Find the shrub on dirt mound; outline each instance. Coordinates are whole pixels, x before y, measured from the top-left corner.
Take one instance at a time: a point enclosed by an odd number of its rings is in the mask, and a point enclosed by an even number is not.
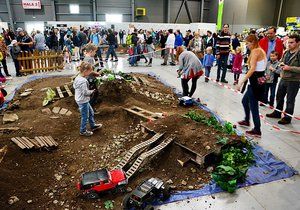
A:
[[[132,90],[128,82],[127,82],[123,80],[115,80],[111,81],[106,81],[102,84],[100,86],[98,90],[99,90],[101,100],[103,101],[112,102],[122,103],[123,102],[132,94]]]

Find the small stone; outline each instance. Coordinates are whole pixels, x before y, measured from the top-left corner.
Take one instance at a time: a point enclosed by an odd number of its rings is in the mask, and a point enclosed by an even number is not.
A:
[[[207,172],[211,173],[213,171],[213,167],[211,166],[207,168]]]
[[[28,200],[27,203],[29,204],[33,202],[32,200]]]
[[[174,190],[175,189],[178,187],[174,185],[170,185],[170,188]]]
[[[58,202],[58,200],[54,200],[53,203],[53,204],[57,204]]]
[[[35,91],[31,88],[27,89],[26,88],[24,92],[30,92]]]
[[[24,92],[19,95],[22,97],[26,97],[30,95],[32,93],[30,92]]]
[[[184,180],[182,180],[181,184],[185,186],[187,185],[187,182]]]
[[[72,115],[72,112],[70,110],[64,115],[68,116]]]
[[[59,114],[64,115],[68,112],[68,109],[62,108],[59,112]]]
[[[131,187],[127,187],[126,191],[129,192],[133,191],[132,190],[132,188]]]
[[[58,174],[56,174],[54,175],[57,181],[60,181],[62,178],[62,176]]]
[[[54,107],[52,110],[53,113],[58,114],[61,108],[59,107]]]
[[[6,114],[6,112],[3,116],[3,121],[4,125],[6,123],[14,122],[18,120],[19,119],[18,115],[14,114]]]
[[[168,184],[173,184],[173,183],[172,179],[170,179],[165,182]]]
[[[192,173],[195,173],[196,171],[196,169],[192,168],[191,169]]]
[[[43,109],[41,111],[42,113],[50,115],[52,113],[50,109],[48,108]]]
[[[8,201],[9,204],[11,205],[19,201],[19,198],[16,196],[11,196]]]
[[[188,186],[189,191],[190,190],[193,190],[194,188],[194,186],[190,186],[192,185]]]
[[[52,192],[48,194],[49,197],[53,196],[53,193]]]
[[[212,148],[210,146],[206,146],[205,148],[206,150],[210,150]]]

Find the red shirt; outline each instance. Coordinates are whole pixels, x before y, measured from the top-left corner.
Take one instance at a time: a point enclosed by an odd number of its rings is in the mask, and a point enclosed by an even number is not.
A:
[[[284,48],[283,45],[283,43],[281,39],[277,38],[275,40],[275,50],[279,55],[278,59],[280,59],[282,57]],[[266,37],[265,37],[259,41],[259,45],[265,52],[267,55],[268,47],[269,39]]]

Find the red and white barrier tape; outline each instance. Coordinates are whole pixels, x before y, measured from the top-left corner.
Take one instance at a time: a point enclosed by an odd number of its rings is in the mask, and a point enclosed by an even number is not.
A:
[[[265,124],[269,126],[278,131],[289,132],[295,134],[299,134],[300,136],[300,131],[295,131],[281,128],[278,126],[274,125],[267,121],[265,117],[261,114],[259,114],[261,119],[262,119]],[[218,82],[214,79],[205,76],[205,78],[210,79],[208,80],[212,81],[225,88],[241,95],[243,94],[239,91],[231,87],[220,82]],[[300,120],[299,119],[299,117],[297,117],[290,115],[287,116],[292,116],[294,119]],[[279,110],[276,110],[281,112],[284,113],[286,113]],[[260,102],[261,103],[265,105],[264,103]]]

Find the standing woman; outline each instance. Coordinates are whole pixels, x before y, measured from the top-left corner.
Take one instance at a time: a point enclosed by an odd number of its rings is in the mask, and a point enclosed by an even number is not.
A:
[[[202,74],[203,74],[202,65],[199,59],[193,52],[184,50],[184,48],[182,47],[177,47],[176,59],[179,63],[178,75],[181,77],[181,81],[183,92],[183,96],[187,96],[192,97],[196,89],[197,83],[197,81]],[[190,92],[189,89],[188,83],[191,78],[192,80],[192,86]]]
[[[145,41],[148,55],[149,61],[150,62],[146,65],[149,67],[153,66],[152,65],[153,55],[153,53],[155,49],[153,42],[153,37],[151,31],[147,31],[146,33],[146,37]]]
[[[264,76],[267,63],[267,58],[265,52],[260,48],[258,43],[259,41],[256,35],[250,34],[246,39],[246,44],[251,52],[248,60],[249,70],[245,76],[240,82],[237,86],[237,90],[240,90],[243,84],[249,79],[249,84],[242,100],[243,107],[245,112],[245,120],[238,122],[239,125],[244,126],[250,126],[250,111],[251,111],[254,124],[254,128],[250,131],[246,131],[246,134],[257,137],[261,137],[261,126],[259,112],[259,101],[263,100],[264,94],[264,82],[265,84]]]

